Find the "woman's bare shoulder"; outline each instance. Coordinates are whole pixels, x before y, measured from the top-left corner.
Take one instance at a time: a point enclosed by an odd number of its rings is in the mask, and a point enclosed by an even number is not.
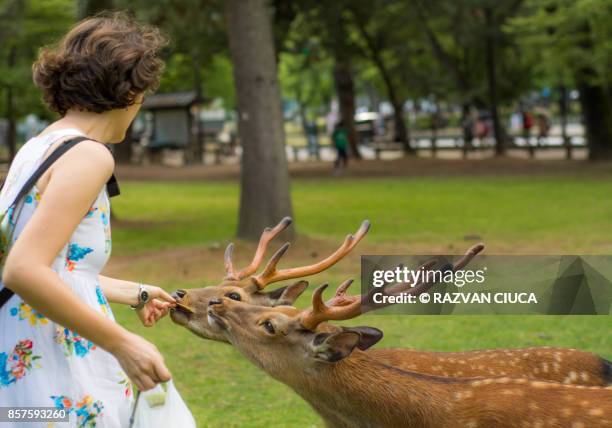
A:
[[[60,168],[65,168],[82,170],[85,169],[93,174],[103,176],[109,178],[113,171],[115,164],[113,156],[109,149],[103,144],[99,142],[91,140],[84,140],[72,148],[61,157],[57,162],[55,169]]]

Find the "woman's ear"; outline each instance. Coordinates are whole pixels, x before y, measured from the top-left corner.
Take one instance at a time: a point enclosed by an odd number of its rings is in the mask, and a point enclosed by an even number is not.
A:
[[[313,358],[323,362],[334,363],[348,357],[359,343],[360,339],[360,334],[353,331],[344,330],[334,333],[320,333],[316,334],[311,343],[311,350]]]

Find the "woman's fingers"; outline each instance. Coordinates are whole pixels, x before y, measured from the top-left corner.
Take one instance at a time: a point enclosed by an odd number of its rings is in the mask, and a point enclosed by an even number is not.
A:
[[[171,379],[171,375],[165,364],[163,360],[158,362],[154,367],[157,378],[159,381],[164,382],[168,381]]]
[[[150,293],[152,297],[161,299],[169,303],[175,304],[176,300],[171,295],[161,288],[159,287],[151,287]]]

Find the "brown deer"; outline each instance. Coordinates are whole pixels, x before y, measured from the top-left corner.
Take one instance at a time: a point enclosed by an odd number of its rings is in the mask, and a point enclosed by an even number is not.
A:
[[[399,368],[437,375],[466,377],[504,375],[586,385],[605,385],[612,382],[612,370],[609,363],[594,354],[573,349],[539,348],[490,350],[446,353],[393,348],[372,350],[373,355],[381,361]],[[249,266],[237,272],[232,263],[233,244],[229,245],[225,253],[226,277],[223,282],[217,285],[196,289],[178,290],[174,293],[180,305],[170,314],[174,322],[185,327],[202,338],[227,342],[223,334],[210,326],[206,314],[209,301],[223,297],[263,306],[291,305],[309,284],[305,281],[299,281],[292,285],[269,292],[263,292],[265,286],[281,279],[297,278],[321,272],[334,264],[350,252],[369,230],[369,222],[364,221],[356,234],[348,236],[340,247],[329,257],[314,265],[281,271],[281,277],[276,270],[276,265],[288,248],[287,243],[274,255],[262,273],[257,276],[252,276],[262,264],[267,247],[271,240],[291,224],[291,218],[284,218],[276,227],[264,230],[253,259]],[[482,250],[483,246],[475,245],[453,268],[460,269],[476,254]],[[338,302],[345,297],[346,288],[340,287],[335,298]],[[401,292],[403,288],[395,289],[391,287],[387,289],[389,293]],[[432,267],[425,263],[424,268]]]
[[[382,338],[382,331],[371,327],[344,327],[328,324],[328,320],[348,320],[362,313],[361,299],[341,299],[330,305],[323,302],[324,284],[313,293],[312,308],[303,311],[285,305],[273,308],[256,306],[225,298],[210,301],[208,312],[209,322],[221,331],[234,346],[250,360],[274,378],[291,387],[314,408],[330,427],[364,427],[477,428],[561,427],[569,428],[612,427],[612,388],[566,385],[554,382],[534,381],[523,378],[500,377],[475,379],[435,376],[402,369],[380,360],[368,349]]]

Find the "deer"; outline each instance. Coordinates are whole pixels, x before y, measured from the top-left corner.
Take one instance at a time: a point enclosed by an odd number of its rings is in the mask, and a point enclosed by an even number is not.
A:
[[[309,266],[277,271],[276,266],[289,247],[286,243],[272,257],[260,275],[254,275],[262,265],[268,244],[292,223],[291,218],[285,217],[274,228],[266,228],[261,235],[254,257],[248,266],[240,270],[235,269],[232,259],[234,245],[230,243],[225,252],[226,275],[222,282],[216,285],[200,288],[177,290],[174,294],[178,304],[171,312],[171,319],[177,324],[183,326],[201,338],[228,343],[224,335],[209,324],[206,312],[210,301],[224,297],[246,303],[270,307],[290,305],[308,288],[308,282],[302,280],[266,293],[265,288],[274,282],[302,277],[319,273],[332,266],[346,256],[366,235],[371,225],[366,219],[354,235],[348,235],[338,249],[324,260]],[[612,367],[609,362],[592,353],[573,349],[538,347],[530,348],[469,351],[465,352],[432,352],[401,348],[376,349],[371,351],[378,359],[398,368],[436,375],[460,377],[504,375],[584,385],[606,385],[612,383]],[[460,269],[485,247],[479,244],[471,247],[453,269]],[[347,286],[338,288],[335,298],[338,302],[346,298]],[[400,293],[406,285],[402,285],[398,288],[385,287],[390,293]],[[419,268],[432,268],[428,262]]]
[[[324,302],[322,296],[327,284],[318,287],[312,297],[312,307],[304,310],[289,306],[266,307],[253,305],[223,297],[209,302],[208,315],[209,323],[219,330],[238,351],[273,378],[289,386],[306,401],[322,418],[328,427],[354,427],[475,428],[479,427],[494,428],[543,427],[569,428],[612,427],[612,388],[565,384],[524,378],[500,377],[472,378],[439,376],[408,370],[390,364],[368,349],[382,339],[383,332],[373,327],[344,327],[327,322],[353,319],[363,313],[362,298],[348,298],[345,294],[347,282],[339,287],[340,298]],[[422,290],[416,287],[408,292],[417,293]]]

